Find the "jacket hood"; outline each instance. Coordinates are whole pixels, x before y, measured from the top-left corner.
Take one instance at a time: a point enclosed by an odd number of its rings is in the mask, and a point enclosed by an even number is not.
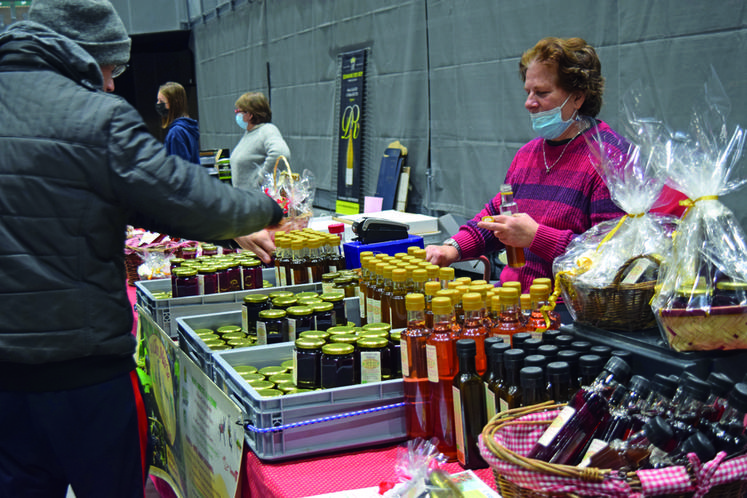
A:
[[[79,83],[83,86],[93,90],[101,90],[103,86],[103,76],[98,65],[91,55],[75,42],[41,24],[31,21],[20,21],[13,24],[4,32],[0,36],[0,68],[10,66],[18,68],[46,69],[53,70]]]
[[[199,140],[199,129],[198,122],[192,118],[184,117],[180,117],[173,121],[170,127],[172,129],[179,128],[190,134],[190,136],[194,137]]]

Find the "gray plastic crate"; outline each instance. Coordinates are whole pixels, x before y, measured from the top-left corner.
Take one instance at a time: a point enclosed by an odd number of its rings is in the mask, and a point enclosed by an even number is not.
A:
[[[399,379],[376,383],[350,386],[264,399],[235,372],[233,365],[252,365],[258,368],[280,364],[292,358],[293,346],[289,343],[278,344],[218,352],[214,356],[215,382],[244,410],[246,418],[245,441],[260,459],[271,461],[344,450],[376,444],[398,442],[406,439],[403,381]]]
[[[289,290],[294,292],[313,291],[321,292],[321,283],[306,284],[294,286],[276,287],[186,297],[162,299],[156,299],[153,294],[172,290],[170,279],[159,279],[157,280],[135,282],[136,288],[136,299],[138,311],[148,313],[154,320],[172,339],[177,337],[177,326],[176,319],[180,317],[240,310],[245,295],[256,293],[266,293],[279,290]],[[263,279],[271,283],[275,282],[274,271],[272,268],[263,270]]]

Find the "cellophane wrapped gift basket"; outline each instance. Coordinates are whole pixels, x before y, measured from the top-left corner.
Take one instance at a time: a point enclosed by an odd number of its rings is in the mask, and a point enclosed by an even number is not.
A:
[[[635,331],[657,326],[649,303],[653,297],[660,264],[671,251],[671,234],[676,222],[675,218],[649,213],[657,200],[666,180],[666,157],[658,154],[642,154],[641,148],[626,141],[602,136],[597,125],[587,137],[595,168],[610,190],[612,200],[626,214],[620,218],[597,224],[571,241],[564,254],[554,260],[553,271],[571,316],[578,323],[615,331]]]
[[[287,231],[306,228],[313,213],[312,209],[315,191],[315,180],[312,172],[306,168],[301,174],[293,172],[287,159],[281,155],[276,160],[272,174],[267,174],[262,185],[262,190],[276,201],[283,208],[285,215],[282,225],[282,230]]]
[[[661,334],[673,350],[680,351],[747,349],[747,248],[744,232],[733,212],[720,201],[723,196],[741,189],[747,181],[747,170],[741,157],[745,136],[744,130],[737,125],[731,131],[727,124],[728,100],[715,72],[706,84],[704,103],[694,107],[688,131],[672,133],[666,125],[640,127],[640,133],[655,150],[667,150],[672,159],[669,165],[668,184],[688,196],[687,209],[674,235],[671,255],[660,269],[657,291],[651,303]],[[640,119],[649,123],[652,119]]]

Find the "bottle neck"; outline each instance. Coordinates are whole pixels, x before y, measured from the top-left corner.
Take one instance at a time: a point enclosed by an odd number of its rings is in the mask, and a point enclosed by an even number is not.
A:
[[[474,355],[466,354],[459,354],[459,374],[476,374],[475,357]]]

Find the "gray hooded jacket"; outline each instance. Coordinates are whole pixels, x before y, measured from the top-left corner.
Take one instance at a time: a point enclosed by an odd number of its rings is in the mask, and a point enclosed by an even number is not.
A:
[[[137,111],[121,98],[102,91],[103,77],[94,59],[79,45],[35,22],[15,22],[0,38],[0,389],[55,390],[97,383],[133,369],[134,338],[131,333],[132,313],[126,292],[123,247],[127,224],[192,240],[219,241],[254,232],[280,220],[283,211],[267,195],[232,188],[176,156],[168,156],[163,146],[149,134]]]

